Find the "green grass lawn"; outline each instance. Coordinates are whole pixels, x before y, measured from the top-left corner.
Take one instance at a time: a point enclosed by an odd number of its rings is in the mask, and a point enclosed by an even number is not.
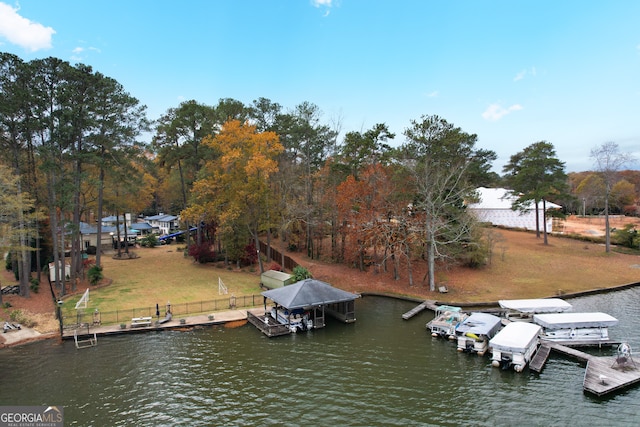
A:
[[[174,245],[151,248],[143,248],[134,250],[140,257],[136,259],[126,260],[115,260],[108,255],[102,256],[103,276],[113,281],[110,285],[90,289],[90,294],[87,313],[98,309],[102,312],[148,307],[153,307],[157,304],[163,309],[168,301],[174,305],[227,298],[233,295],[237,297],[245,295],[259,295],[262,290],[259,285],[259,274],[254,268],[243,271],[235,271],[219,264],[211,264],[203,265],[195,263],[190,257],[185,257],[180,247]],[[82,295],[76,295],[64,301],[62,310],[65,316],[76,316],[75,305]],[[219,278],[229,290],[227,295],[219,295]]]

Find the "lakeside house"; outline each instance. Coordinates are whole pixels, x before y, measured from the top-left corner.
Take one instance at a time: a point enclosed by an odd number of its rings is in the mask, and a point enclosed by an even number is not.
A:
[[[158,230],[158,234],[165,235],[170,234],[175,231],[179,229],[179,217],[177,216],[162,213],[152,216],[148,216],[143,219],[151,225],[153,229]]]

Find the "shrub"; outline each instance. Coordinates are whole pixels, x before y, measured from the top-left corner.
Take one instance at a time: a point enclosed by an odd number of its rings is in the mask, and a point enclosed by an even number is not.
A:
[[[35,278],[31,278],[30,281],[30,288],[34,293],[38,293],[39,289],[39,281]]]
[[[294,281],[297,282],[308,278],[312,278],[311,274],[307,269],[299,265],[295,267],[294,268],[292,272],[294,276]]]
[[[27,327],[32,327],[36,325],[36,322],[31,319],[24,313],[21,310],[17,309],[19,310],[15,310],[10,313],[10,318],[12,321],[20,324]]]
[[[97,285],[102,279],[103,278],[102,267],[97,265],[94,265],[89,269],[88,274],[88,278],[91,285]]]
[[[253,242],[244,247],[243,253],[239,260],[241,265],[247,266],[255,264],[258,260],[258,256],[256,248]]]
[[[621,229],[614,231],[613,235],[613,239],[615,243],[629,248],[638,248],[640,245],[640,236],[634,224],[627,224]]]
[[[276,263],[277,262],[272,262],[268,267],[267,269],[270,270],[279,271],[283,271],[283,270],[280,264]]]
[[[196,261],[202,264],[214,261],[215,259],[215,254],[211,247],[209,242],[204,242],[201,244],[192,244],[189,248],[189,255],[193,257],[195,261]]]
[[[142,238],[140,242],[142,246],[148,247],[152,248],[158,246],[159,242],[158,237],[154,234],[150,234]]]

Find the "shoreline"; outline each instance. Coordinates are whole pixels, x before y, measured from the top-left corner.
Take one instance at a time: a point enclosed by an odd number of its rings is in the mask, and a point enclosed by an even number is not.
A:
[[[126,333],[136,333],[181,328],[191,328],[202,326],[224,325],[228,323],[246,320],[246,312],[250,310],[263,310],[262,307],[244,310],[230,310],[213,313],[215,320],[209,319],[207,314],[185,317],[185,323],[172,324],[182,319],[177,319],[164,327],[154,326],[141,328],[133,330],[130,328],[121,330],[119,325],[103,326],[94,328],[96,333],[102,336]],[[61,340],[73,339],[73,335],[60,336],[59,331],[51,331],[41,333],[32,328],[24,328],[19,331],[4,333],[3,337],[5,342],[0,345],[0,350],[25,345],[44,340],[57,338]],[[599,288],[567,294],[548,296],[544,298],[575,298],[585,296],[610,293],[640,286],[640,282],[634,282],[606,288]],[[445,304],[459,306],[465,308],[491,308],[500,306],[498,301],[480,302],[447,302],[435,300],[435,304]],[[375,296],[398,299],[410,302],[420,303],[424,302],[424,298],[377,292],[360,292],[361,296]]]

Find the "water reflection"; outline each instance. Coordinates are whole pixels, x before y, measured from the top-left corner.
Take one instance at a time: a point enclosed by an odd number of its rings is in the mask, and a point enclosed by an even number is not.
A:
[[[101,338],[97,347],[77,351],[72,343],[43,342],[0,351],[0,404],[30,405],[51,404],[65,406],[66,425],[139,425],[262,425],[444,425],[591,425],[596,418],[612,425],[637,425],[640,393],[638,387],[602,400],[582,393],[583,366],[574,360],[553,355],[541,375],[492,369],[489,358],[457,353],[453,343],[431,338],[424,325],[433,316],[428,311],[407,322],[400,315],[413,307],[413,303],[368,296],[357,302],[357,322],[349,325],[331,321],[324,329],[269,340],[251,325],[233,329],[219,327],[180,332],[165,332]],[[597,297],[588,297],[571,300],[575,310],[608,312],[621,320],[620,325],[610,331],[612,336],[629,340],[634,348],[640,348],[637,332],[640,321],[636,317],[640,291],[633,289]]]

